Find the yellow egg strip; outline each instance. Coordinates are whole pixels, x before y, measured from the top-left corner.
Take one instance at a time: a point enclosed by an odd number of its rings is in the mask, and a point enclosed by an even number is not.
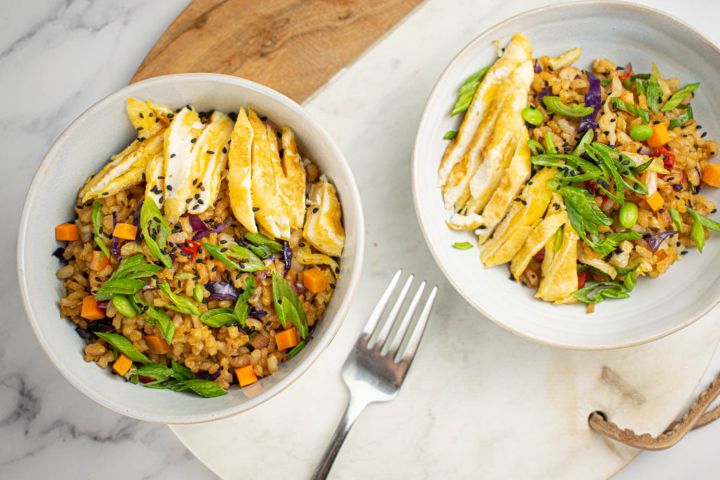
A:
[[[560,211],[559,213],[549,214],[535,226],[522,247],[515,255],[512,260],[510,268],[512,275],[517,279],[523,274],[531,260],[545,245],[549,240],[553,238],[559,228],[569,221],[566,211]]]
[[[305,212],[306,172],[301,162],[301,158],[298,152],[295,136],[292,130],[287,127],[283,127],[281,136],[283,150],[282,165],[288,182],[286,194],[291,220],[291,227],[299,229],[303,227]]]
[[[563,228],[563,241],[558,251],[554,251],[554,239],[550,238],[545,245],[546,253],[542,265],[542,277],[535,297],[545,301],[559,303],[573,303],[572,293],[576,291],[578,286],[577,263],[577,245],[579,237],[570,224],[566,223]]]
[[[229,163],[228,184],[231,208],[236,219],[250,232],[257,233],[251,188],[252,182],[252,147],[254,132],[250,121],[244,108],[239,108],[237,119],[231,135],[231,142],[228,161]]]
[[[308,196],[308,206],[303,236],[316,249],[330,256],[339,257],[342,253],[345,240],[345,234],[341,219],[341,209],[335,187],[323,177],[313,185]]]

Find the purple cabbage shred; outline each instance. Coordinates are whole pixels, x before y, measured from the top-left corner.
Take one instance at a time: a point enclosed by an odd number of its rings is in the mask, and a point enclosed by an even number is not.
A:
[[[534,73],[537,73],[535,74],[542,72],[542,68],[539,63],[537,59],[535,59],[534,62]]]
[[[548,86],[542,90],[542,91],[538,93],[537,98],[538,102],[542,102],[543,98],[548,95],[552,95],[552,88]]]
[[[207,290],[211,293],[209,298],[212,298],[220,300],[236,300],[238,296],[238,291],[232,284],[225,282],[208,282],[206,285]]]
[[[214,228],[210,229],[200,218],[195,215],[189,215],[190,223],[194,231],[196,232],[192,239],[194,242],[213,233],[219,233],[229,226],[232,222],[232,218],[228,217],[224,222]]]
[[[112,247],[111,249],[113,254],[120,260],[122,260],[122,256],[121,256],[119,243],[117,239],[113,234],[112,237]],[[117,224],[117,216],[116,212],[112,212],[113,226],[113,233],[115,228]]]
[[[580,119],[578,131],[581,134],[585,133],[588,129],[593,129],[598,128],[596,118],[601,105],[601,84],[599,79],[590,71],[585,71],[589,82],[589,88],[584,101],[585,106],[593,107],[594,111],[589,115]]]
[[[53,251],[52,256],[56,257],[59,261],[65,265],[69,262],[64,258],[65,247],[58,247]]]
[[[268,312],[250,305],[249,308],[248,315],[249,317],[259,319],[268,315]]]
[[[656,234],[652,235],[644,236],[644,238],[653,252],[656,252],[664,241],[667,238],[678,233],[674,230],[669,230],[671,231],[660,232]]]
[[[287,241],[283,241],[283,256],[285,271],[286,275],[290,270],[292,259],[292,251]]]

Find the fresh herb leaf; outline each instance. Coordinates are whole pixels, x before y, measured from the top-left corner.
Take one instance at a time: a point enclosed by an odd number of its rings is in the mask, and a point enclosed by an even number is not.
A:
[[[203,243],[205,249],[211,256],[225,265],[229,268],[245,272],[252,272],[265,269],[265,265],[259,257],[249,249],[236,244],[226,247],[222,247],[209,243]],[[233,260],[238,260],[241,262],[237,263]]]
[[[614,299],[629,298],[629,290],[623,283],[617,282],[607,281],[598,283],[592,282],[588,283],[585,287],[574,292],[573,297],[582,303],[591,304],[596,304],[608,299]]]
[[[182,385],[201,397],[208,398],[220,396],[227,394],[228,392],[213,381],[201,379],[190,379],[182,382]]]
[[[272,287],[273,299],[276,312],[278,318],[283,327],[287,326],[288,319],[296,328],[301,339],[305,339],[309,333],[306,316],[299,299],[287,281],[275,272],[272,272]]]
[[[96,299],[100,301],[108,300],[117,295],[132,295],[138,292],[148,283],[143,280],[128,278],[111,278],[104,283],[96,293]]]
[[[173,377],[178,380],[186,380],[195,378],[195,376],[190,369],[183,365],[173,360],[171,364],[171,367],[174,373]]]
[[[167,239],[171,232],[170,227],[153,199],[147,196],[143,202],[140,213],[140,225],[142,234],[149,251],[155,259],[160,261],[166,268],[172,268],[172,259],[165,249],[167,245]]]
[[[633,231],[627,231],[625,232],[612,233],[601,240],[591,245],[591,248],[602,255],[606,255],[614,251],[622,241],[633,241],[642,239],[642,235]]]
[[[136,362],[145,363],[150,363],[150,359],[137,349],[130,340],[122,335],[114,333],[94,331],[94,334],[109,344],[119,352]]]
[[[650,123],[650,113],[646,110],[636,105],[627,102],[617,97],[612,97],[611,101],[614,107],[628,113],[633,116],[642,119],[644,123]]]
[[[697,83],[689,84],[680,89],[671,96],[663,106],[661,110],[663,112],[667,112],[677,108],[680,104],[686,97],[692,93],[701,85],[698,81]]]
[[[132,299],[145,321],[158,327],[164,340],[170,345],[174,336],[175,326],[171,318],[163,311],[147,304],[140,295],[137,294],[132,297]]]
[[[464,112],[468,109],[477,88],[485,76],[490,67],[491,66],[487,66],[467,78],[458,90],[458,97],[454,106],[451,112],[451,116],[454,116],[460,113]]]
[[[136,373],[140,376],[145,377],[151,378],[155,380],[164,381],[174,376],[174,370],[164,365],[156,364],[147,364],[138,368]]]
[[[456,242],[452,244],[453,248],[460,250],[468,250],[473,248],[473,247],[472,243],[466,241],[464,242]]]
[[[598,227],[602,225],[607,226],[612,225],[612,220],[606,216],[596,203],[594,197],[585,189],[569,185],[560,188],[559,191],[563,198],[571,225],[581,238],[591,246],[595,243],[588,236],[596,237],[598,234]]]
[[[100,202],[96,201],[93,204],[91,217],[92,221],[94,236],[94,242],[100,249],[107,259],[111,259],[111,253],[109,248],[102,239],[103,235],[102,230],[103,215],[102,210],[102,206]]]
[[[668,128],[671,130],[675,128],[680,127],[686,124],[686,123],[694,118],[692,107],[690,104],[687,104],[687,108],[684,109],[683,112],[678,115],[670,120]]]
[[[197,306],[187,297],[172,292],[170,285],[166,282],[158,282],[158,287],[172,303],[178,312],[190,315],[195,315],[199,316],[200,312]]]
[[[234,314],[232,308],[226,307],[221,308],[217,308],[209,310],[201,314],[199,320],[212,328],[218,328],[232,324],[237,323],[238,319]]]

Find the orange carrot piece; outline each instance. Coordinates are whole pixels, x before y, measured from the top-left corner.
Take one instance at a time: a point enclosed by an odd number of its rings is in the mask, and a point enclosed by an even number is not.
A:
[[[703,170],[702,175],[702,180],[707,184],[713,187],[720,188],[720,164],[707,164]]]
[[[101,252],[96,250],[92,252],[92,256],[90,264],[90,269],[94,271],[99,271],[103,269],[110,264],[110,259]]]
[[[669,135],[667,127],[664,123],[659,123],[652,126],[653,132],[651,137],[647,140],[647,144],[651,147],[656,148],[660,147],[666,144],[669,140]]]
[[[88,320],[97,320],[101,319],[105,317],[105,312],[98,307],[97,302],[94,295],[88,295],[83,298],[82,302],[81,313],[81,317],[82,317]]]
[[[135,240],[137,233],[137,227],[131,224],[123,223],[117,223],[113,231],[113,236],[120,239],[129,240]]]
[[[133,361],[123,354],[122,353],[113,364],[113,370],[117,372],[119,375],[124,376],[128,371],[132,365]]]
[[[658,211],[662,207],[664,203],[664,199],[662,197],[659,192],[655,192],[655,193],[645,198],[648,204],[654,211]]]
[[[291,327],[275,335],[275,339],[278,350],[284,350],[298,345],[299,341],[298,335],[295,327]]]
[[[257,380],[253,367],[250,365],[248,365],[243,367],[235,369],[236,376],[241,387],[243,387],[255,383]]]
[[[79,234],[79,230],[77,226],[73,223],[63,223],[65,224],[60,224],[55,227],[55,236],[56,240],[61,241],[74,241],[80,238]]]
[[[150,334],[143,337],[147,345],[150,352],[154,354],[164,355],[170,351],[170,347],[166,341],[161,337],[157,335]]]
[[[304,270],[302,276],[302,283],[306,289],[313,293],[319,293],[325,290],[328,286],[328,281],[324,273],[318,267],[313,267],[313,268]]]

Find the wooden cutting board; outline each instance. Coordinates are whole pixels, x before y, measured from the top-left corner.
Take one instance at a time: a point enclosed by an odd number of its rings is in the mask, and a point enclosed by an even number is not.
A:
[[[266,0],[261,2],[254,0],[194,0],[175,20],[164,33],[144,60],[133,78],[132,82],[164,74],[198,72],[208,72],[235,75],[261,83],[279,91],[301,103],[344,67],[350,63],[418,5],[423,0]]]

